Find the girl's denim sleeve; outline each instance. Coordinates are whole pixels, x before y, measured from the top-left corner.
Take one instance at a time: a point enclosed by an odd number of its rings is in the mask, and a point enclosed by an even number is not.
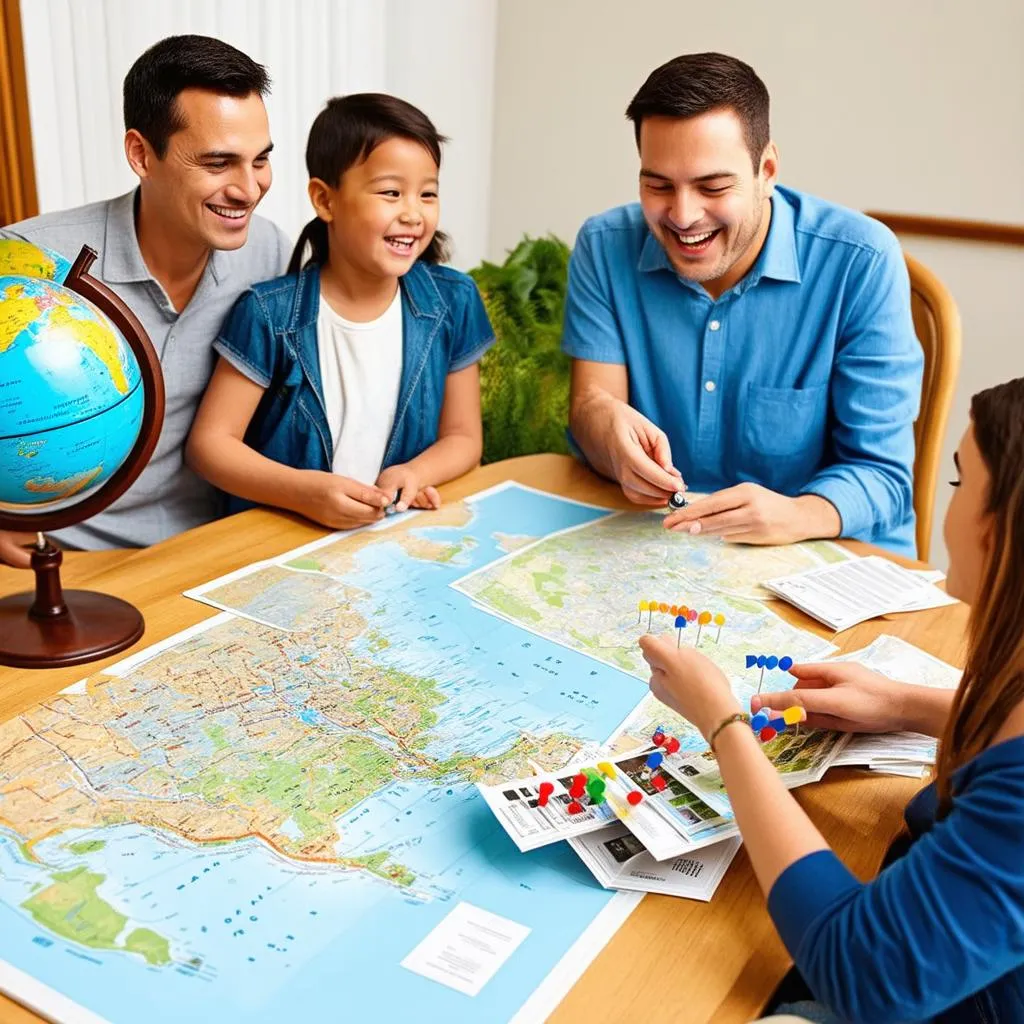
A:
[[[264,307],[257,293],[250,289],[238,299],[225,321],[213,346],[215,351],[245,376],[264,389],[269,388],[274,377],[276,366],[276,348],[274,334]]]

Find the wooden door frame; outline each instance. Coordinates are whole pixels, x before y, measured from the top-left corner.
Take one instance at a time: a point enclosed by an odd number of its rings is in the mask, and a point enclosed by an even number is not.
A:
[[[0,0],[0,225],[8,224],[36,215],[38,210],[23,41],[19,0]]]

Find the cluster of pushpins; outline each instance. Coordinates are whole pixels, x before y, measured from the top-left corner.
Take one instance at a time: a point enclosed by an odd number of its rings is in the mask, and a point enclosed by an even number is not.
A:
[[[753,715],[750,720],[750,725],[762,742],[769,742],[791,725],[798,725],[807,719],[806,710],[800,706],[791,706],[772,719],[770,709],[762,709]]]
[[[745,660],[747,669],[756,667],[760,669],[761,673],[757,692],[760,693],[763,683],[765,670],[773,670],[778,669],[787,673],[793,665],[793,659],[788,656],[778,657],[774,655],[761,655],[747,654]]]
[[[670,755],[676,753],[680,748],[680,742],[677,738],[667,735],[662,727],[658,726],[652,736],[652,741],[655,746],[664,749],[652,751],[646,759],[644,767],[641,771],[641,778],[648,782],[655,791],[661,792],[667,787],[667,783],[660,770],[663,761],[666,754]],[[637,806],[643,799],[645,794],[640,790],[633,790],[628,793],[626,799],[630,805]]]
[[[569,815],[581,814],[588,805],[598,805],[605,802],[606,778],[616,778],[616,770],[610,762],[599,762],[595,768],[585,768],[572,777],[568,794],[571,800],[566,809]],[[545,807],[554,791],[554,784],[546,781],[539,784],[537,806]],[[584,795],[588,801],[587,805],[583,803]]]
[[[707,610],[699,611],[682,604],[678,605],[655,601],[639,600],[638,605],[638,626],[641,622],[643,613],[648,612],[648,632],[650,632],[654,613],[670,614],[674,619],[674,626],[677,630],[677,649],[681,644],[682,629],[696,622],[698,629],[695,644],[699,644],[702,630],[706,626],[713,624],[717,627],[716,642],[720,642],[721,630],[726,623],[726,617],[720,613],[713,614]]]

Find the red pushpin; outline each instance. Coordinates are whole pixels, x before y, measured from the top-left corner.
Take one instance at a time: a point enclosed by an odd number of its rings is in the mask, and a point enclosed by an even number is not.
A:
[[[662,775],[653,775],[650,781],[651,786],[658,792],[665,790],[667,783]]]
[[[546,806],[550,797],[553,793],[554,789],[553,783],[549,782],[541,782],[538,788],[538,797],[537,804],[541,807]]]
[[[665,743],[665,751],[669,754],[675,754],[680,748],[680,741],[674,737],[669,737]]]
[[[652,734],[652,741],[655,746],[661,746],[665,740],[665,734],[660,728]]]
[[[635,790],[629,792],[626,797],[627,801],[630,805],[635,806],[641,803],[644,797],[642,792]]]
[[[770,726],[766,726],[760,731],[759,736],[762,742],[768,742],[775,738],[778,734],[776,730]]]
[[[569,795],[574,798],[582,797],[585,791],[587,776],[581,772],[573,777],[571,786],[569,791]]]
[[[570,815],[580,814],[584,810],[583,805],[579,802],[575,800],[569,803],[567,810]]]

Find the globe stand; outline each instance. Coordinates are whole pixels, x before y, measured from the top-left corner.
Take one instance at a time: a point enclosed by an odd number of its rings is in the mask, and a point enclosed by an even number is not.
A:
[[[78,664],[112,655],[132,645],[144,634],[143,616],[130,604],[120,599],[95,592],[78,590],[63,591],[60,576],[62,552],[47,540],[42,547],[33,547],[30,566],[35,572],[35,593],[20,593],[0,599],[0,662],[18,668],[53,668]]]
[[[71,507],[28,514],[0,511],[0,531],[40,531],[39,541],[31,553],[31,567],[35,573],[35,593],[25,592],[0,599],[0,664],[21,668],[51,668],[74,665],[110,656],[132,645],[144,635],[144,617],[128,602],[104,594],[80,590],[64,591],[60,579],[61,551],[41,536],[42,531],[58,530],[83,521],[107,508],[130,487],[151,457],[159,437],[164,415],[165,395],[159,359],[141,323],[114,292],[88,272],[98,253],[83,245],[63,285],[98,306],[122,334],[138,361],[145,400],[139,436],[124,463],[98,490]]]

